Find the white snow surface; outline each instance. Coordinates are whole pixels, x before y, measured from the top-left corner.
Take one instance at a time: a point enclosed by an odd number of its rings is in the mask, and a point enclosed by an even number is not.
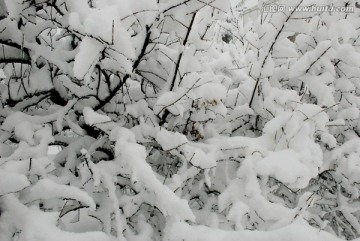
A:
[[[58,184],[53,181],[49,179],[42,179],[30,188],[30,193],[28,197],[29,200],[46,199],[55,198],[59,197],[73,199],[80,201],[84,203],[90,207],[90,209],[95,210],[96,205],[93,199],[85,192],[76,187]]]
[[[2,218],[0,219],[0,223],[8,222],[9,223],[15,224],[18,229],[23,229],[18,240],[25,241],[99,241],[110,241],[110,239],[104,232],[98,232],[76,233],[63,231],[56,226],[59,215],[59,213],[53,212],[43,212],[35,208],[29,208],[19,202],[15,196],[11,195],[6,195],[3,199],[6,208],[2,214]]]
[[[285,183],[294,188],[303,188],[307,186],[311,177],[308,169],[300,160],[300,155],[293,150],[287,149],[289,150],[284,150],[270,153],[267,157],[257,162],[256,170],[259,174],[272,176],[280,181]]]
[[[324,231],[320,231],[310,226],[303,221],[295,221],[295,222],[279,229],[268,231],[229,231],[213,229],[205,226],[191,226],[188,224],[183,222],[175,223],[168,229],[164,241],[218,241],[222,240],[231,241],[272,241],[339,241],[342,240]],[[353,241],[359,241],[360,239],[356,239]]]
[[[146,151],[144,146],[140,145],[135,142],[135,135],[128,129],[120,127],[113,130],[111,134],[112,137],[117,137],[115,149],[115,155],[119,164],[124,163],[131,169],[131,178],[133,182],[140,182],[144,188],[154,193],[156,198],[155,200],[147,200],[157,207],[165,214],[181,220],[190,220],[194,221],[195,217],[188,205],[186,201],[179,198],[166,186],[161,183],[154,174],[150,166],[146,161]]]
[[[15,173],[11,172],[7,172],[0,169],[0,196],[11,193],[16,192],[30,185],[30,183],[26,177],[25,175]]]
[[[228,0],[64,0],[64,4],[54,6],[35,0],[36,5],[48,8],[40,11],[25,0],[0,0],[0,13],[6,10],[10,16],[0,16],[0,28],[3,52],[31,63],[0,63],[0,241],[261,241],[338,241],[348,235],[359,241],[360,228],[358,207],[360,175],[360,97],[359,10],[349,14],[337,13],[296,13],[288,19],[287,13],[262,16],[261,21],[249,23],[243,28],[238,28],[238,13],[225,14]],[[325,4],[326,0],[295,0],[282,3]],[[259,6],[266,1],[246,0],[243,9]],[[227,45],[222,42],[223,33],[234,34]],[[334,223],[323,220],[330,215]],[[226,23],[217,22],[223,16]],[[311,227],[306,220],[316,223]],[[337,213],[331,209],[335,203]]]
[[[160,129],[156,137],[156,141],[161,145],[164,150],[169,150],[174,149],[183,145],[187,143],[188,142],[186,137],[183,135],[177,132],[170,132],[164,129]]]
[[[91,73],[94,67],[94,65],[96,61],[100,56],[100,52],[101,52],[103,48],[102,44],[98,41],[94,39],[89,37],[85,37],[82,41],[80,45],[80,49],[78,54],[77,54],[75,58],[74,69],[74,73],[75,77],[81,80],[83,80],[87,74]]]
[[[85,107],[83,110],[84,117],[85,121],[86,124],[91,125],[101,124],[104,123],[112,121],[110,120],[112,119],[108,116],[100,114],[96,112],[91,108],[89,107]]]

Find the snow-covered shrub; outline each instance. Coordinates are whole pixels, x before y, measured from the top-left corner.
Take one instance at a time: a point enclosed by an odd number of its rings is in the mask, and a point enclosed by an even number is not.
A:
[[[263,196],[272,203],[289,208],[297,214],[289,214],[287,221],[282,217],[261,218],[259,223],[265,229],[275,221],[275,226],[301,218],[317,228],[328,231],[342,238],[352,239],[360,236],[359,212],[357,208],[359,187],[356,177],[357,154],[359,134],[359,88],[360,49],[357,43],[360,36],[359,9],[354,7],[355,1],[313,1],[297,0],[283,2],[285,11],[272,14],[263,14],[259,20],[246,25],[241,36],[244,42],[244,54],[249,76],[242,81],[239,88],[244,97],[240,104],[248,103],[256,118],[256,129],[260,131],[261,138],[269,136],[268,143],[272,142],[268,154],[262,154],[257,178],[261,184],[260,188]],[[354,12],[317,12],[291,11],[292,6],[318,6],[353,7]],[[298,166],[299,160],[306,168]],[[283,210],[274,214],[286,214]]]
[[[208,54],[214,32],[214,24],[228,9],[229,3],[222,1],[157,1],[65,0],[61,1],[6,1],[2,6],[7,12],[0,21],[1,35],[1,58],[0,161],[0,210],[0,240],[98,240],[159,240],[166,225],[170,222],[187,220],[195,222],[195,216],[188,204],[188,195],[173,192],[186,185],[185,179],[180,183],[171,177],[176,173],[180,179],[185,177],[191,163],[198,166],[187,177],[191,179],[202,170],[215,166],[217,161],[209,154],[210,150],[195,143],[203,137],[201,123],[226,114],[226,108],[223,103],[226,96],[226,85],[222,85],[223,78],[213,71],[214,54]],[[49,158],[48,145],[61,146],[61,151],[53,158]]]
[[[2,7],[8,12],[0,17],[0,69],[0,240],[48,241],[57,240],[165,240],[169,241],[184,240],[340,240],[336,237],[352,239],[359,236],[358,188],[359,136],[358,114],[359,83],[359,9],[352,13],[289,12],[264,15],[257,21],[240,28],[235,11],[227,14],[229,3],[223,0],[103,0],[15,1],[6,0]],[[293,0],[285,3],[290,6],[306,6],[320,1]],[[52,145],[61,148],[53,158],[47,149]],[[351,3],[340,0],[322,1],[341,6]],[[222,41],[223,33],[232,33],[232,39],[227,43]]]

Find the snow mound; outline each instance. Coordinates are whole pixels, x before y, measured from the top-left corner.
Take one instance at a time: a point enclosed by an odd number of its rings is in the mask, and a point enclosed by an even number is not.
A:
[[[301,163],[300,159],[300,155],[296,152],[290,149],[276,152],[273,152],[263,159],[257,162],[256,169],[259,174],[271,176],[275,178],[284,183],[289,184],[290,187],[297,188],[302,188],[306,187],[311,177],[308,169],[305,165]]]

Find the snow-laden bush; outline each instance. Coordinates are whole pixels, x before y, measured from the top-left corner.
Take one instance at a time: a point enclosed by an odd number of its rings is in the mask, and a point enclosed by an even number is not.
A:
[[[360,132],[359,127],[359,86],[360,50],[359,45],[360,31],[359,10],[354,6],[356,1],[311,1],[284,1],[285,11],[272,14],[263,14],[257,22],[246,24],[240,37],[244,44],[244,60],[248,73],[239,86],[239,91],[243,97],[238,103],[243,104],[248,103],[254,112],[252,116],[259,138],[269,136],[268,143],[272,142],[268,153],[262,155],[256,167],[262,195],[273,204],[280,205],[296,213],[290,220],[303,219],[315,227],[332,233],[342,238],[352,239],[360,236],[359,209],[357,208],[359,200],[359,187],[357,166],[360,160],[358,154]],[[341,6],[355,12],[317,12],[291,11],[291,7],[313,6]],[[259,220],[257,224],[266,229],[268,225],[273,226],[273,222],[284,225],[284,217],[266,218],[257,210]],[[285,211],[278,211],[276,215],[284,216]]]
[[[1,106],[0,111],[0,240],[46,241],[67,240],[165,240],[169,241],[214,240],[340,240],[336,237],[352,239],[359,236],[358,190],[359,138],[359,48],[357,43],[360,36],[359,9],[352,13],[287,12],[264,15],[257,21],[239,30],[234,11],[227,21],[218,22],[229,9],[229,2],[221,0],[120,0],[97,0],[29,1],[7,0],[0,6],[6,10],[0,17]],[[317,1],[294,0],[285,3],[290,6],[313,4]],[[339,6],[354,5],[343,0],[322,2]],[[222,42],[223,31],[233,34],[229,44]],[[49,153],[49,144],[61,149],[53,158]]]

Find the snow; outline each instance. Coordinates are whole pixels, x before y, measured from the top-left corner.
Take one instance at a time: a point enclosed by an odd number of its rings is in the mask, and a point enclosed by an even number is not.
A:
[[[88,205],[90,209],[95,210],[96,205],[93,199],[85,192],[75,187],[58,184],[53,181],[49,179],[41,179],[37,183],[30,188],[30,194],[27,198],[31,200],[56,198],[58,197],[74,199],[82,202]]]
[[[164,240],[169,241],[179,241],[183,240],[192,241],[215,241],[222,240],[235,241],[239,240],[248,241],[260,241],[264,240],[271,241],[301,241],[305,240],[314,241],[338,241],[342,240],[326,232],[317,230],[302,221],[298,221],[279,229],[270,231],[228,231],[212,229],[204,226],[191,226],[186,223],[175,223],[168,229]]]
[[[20,9],[20,5],[21,1],[19,0],[15,1],[11,0],[5,0],[6,8],[9,13],[11,17],[15,18],[18,17],[22,10]]]
[[[0,158],[3,157],[7,157],[11,155],[12,152],[13,154],[14,148],[2,143],[0,143]]]
[[[346,120],[354,120],[359,118],[360,116],[360,112],[356,104],[353,104],[352,106],[346,109],[341,110],[338,114],[338,118]]]
[[[179,133],[175,132],[176,133],[172,133],[164,129],[161,129],[158,133],[156,137],[156,141],[162,146],[163,150],[167,150],[166,151],[177,148],[187,143],[187,138],[183,135]]]
[[[307,186],[311,177],[309,172],[306,166],[301,163],[300,156],[298,153],[289,149],[271,153],[266,157],[258,162],[257,161],[256,169],[259,174],[264,175],[272,176],[293,188],[303,188]]]
[[[334,78],[329,72],[325,73],[318,76],[305,76],[300,78],[308,87],[310,92],[316,97],[320,106],[331,107],[329,106],[335,105],[336,102],[334,98],[334,88],[328,85],[333,82]]]
[[[329,29],[329,37],[332,38],[339,36],[341,36],[342,39],[344,43],[348,43],[351,38],[355,38],[356,34],[356,30],[354,26],[347,20],[346,19],[342,19],[332,24]]]
[[[85,134],[83,129],[77,124],[71,120],[69,116],[67,114],[66,119],[66,121],[69,126],[70,127],[72,131],[78,135],[83,136]]]
[[[227,89],[226,88],[224,85],[215,83],[206,83],[197,88],[196,87],[195,94],[197,96],[195,97],[204,99],[204,101],[212,102],[213,101],[218,101],[220,102],[221,100],[226,98]]]
[[[247,17],[238,9],[228,12],[230,1],[218,0],[98,0],[54,1],[52,5],[38,0],[33,4],[28,1],[0,1],[0,28],[3,51],[0,51],[0,227],[0,241],[57,241],[70,240],[119,241],[286,240],[359,240],[360,228],[358,207],[360,175],[360,88],[359,9],[353,13],[335,12],[288,12],[264,13],[257,19],[242,26]],[[261,4],[268,2],[245,0],[243,9],[254,9],[249,19],[261,12]],[[286,6],[294,5],[327,4],[326,0],[296,0],[291,3],[283,1]],[[346,5],[346,0],[335,0],[334,4]]]
[[[35,241],[61,241],[65,240],[72,241],[110,241],[110,238],[102,232],[73,233],[60,230],[56,225],[59,213],[51,212],[46,213],[36,209],[37,208],[29,208],[20,203],[16,197],[12,195],[8,195],[3,198],[5,206],[5,210],[0,221],[2,223],[4,222],[3,218],[7,218],[6,222],[15,224],[18,229],[23,229],[18,240]]]
[[[360,58],[360,54],[358,53],[357,52],[352,45],[348,44],[342,44],[337,50],[337,56],[339,59],[352,66],[358,67],[359,65]]]
[[[227,219],[234,222],[236,225],[236,230],[243,230],[243,227],[241,223],[242,222],[242,218],[250,211],[249,207],[244,203],[240,201],[239,201],[235,203],[234,202],[227,216]]]
[[[115,155],[119,158],[116,160],[120,163],[125,163],[130,168],[133,182],[139,182],[148,190],[154,193],[156,197],[154,201],[149,200],[152,204],[158,207],[166,216],[170,216],[182,220],[189,220],[193,221],[195,218],[186,201],[181,199],[174,194],[168,187],[163,185],[156,177],[152,171],[151,166],[145,161],[146,157],[146,152],[144,147],[136,143],[134,134],[129,130],[125,128],[120,128],[113,130],[112,137],[118,137],[115,148]]]
[[[15,174],[28,175],[26,174],[37,175],[40,177],[44,177],[49,172],[54,170],[55,168],[54,163],[46,157],[41,157],[43,158],[33,158],[20,161],[16,162],[7,162],[2,166],[4,171]]]
[[[75,58],[74,69],[74,76],[80,80],[84,79],[86,75],[89,75],[92,71],[93,70],[95,65],[94,65],[97,59],[100,58],[100,53],[103,49],[104,48],[100,42],[95,39],[86,36],[80,44],[80,47],[79,52],[76,56]]]
[[[181,149],[184,153],[185,158],[194,166],[203,169],[209,169],[214,167],[218,164],[216,162],[219,156],[219,150],[214,146],[213,146],[209,148],[204,148],[204,147],[200,145],[196,145],[195,143],[189,143],[188,145],[184,145]]]
[[[7,172],[0,169],[0,196],[10,193],[13,193],[21,190],[30,185],[30,183],[26,177],[25,175],[12,172]]]
[[[89,107],[85,107],[83,110],[84,118],[86,124],[91,125],[101,124],[112,121],[110,120],[112,119],[108,116],[99,114]]]
[[[349,79],[345,78],[339,78],[334,81],[334,84],[336,88],[337,89],[341,91],[348,92],[350,92],[355,90],[355,86],[354,85]]]
[[[1,127],[4,130],[11,132],[16,126],[20,124],[24,121],[30,122],[34,124],[44,124],[48,122],[56,121],[57,122],[56,126],[61,126],[62,117],[74,106],[77,101],[76,97],[75,99],[68,101],[67,105],[66,105],[55,112],[44,116],[33,116],[17,111],[12,113],[7,116]]]
[[[258,1],[256,0],[248,0],[244,1],[244,3],[243,8],[245,9],[249,9],[254,7],[258,5]],[[236,0],[232,1],[233,3],[233,4],[237,2],[240,2]]]
[[[317,63],[329,50],[331,46],[331,42],[329,41],[323,41],[317,45],[315,50],[311,51],[308,52],[304,55],[290,68],[289,73],[289,77],[292,78],[296,78],[300,76],[305,74],[306,72],[312,70],[309,68],[313,67],[313,63]]]
[[[154,110],[158,113],[160,113],[166,109],[172,113],[174,115],[178,115],[182,116],[185,110],[184,106],[182,104],[184,103],[183,98],[184,100],[184,94],[186,93],[186,89],[180,88],[175,92],[166,92],[159,97]]]
[[[31,123],[27,121],[24,121],[15,126],[15,134],[20,140],[25,141],[31,145],[34,145],[35,143],[34,136],[35,132],[42,129],[43,127],[42,125],[36,124]]]

